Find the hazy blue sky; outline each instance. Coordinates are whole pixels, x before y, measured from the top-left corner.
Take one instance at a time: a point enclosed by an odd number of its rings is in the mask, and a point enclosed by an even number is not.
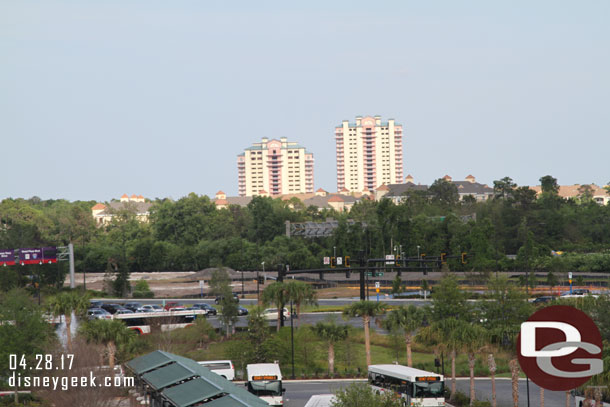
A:
[[[277,138],[285,136],[306,146],[315,156],[315,187],[336,191],[334,128],[342,120],[368,114],[394,118],[404,126],[405,172],[423,184],[448,174],[459,180],[472,173],[484,184],[508,175],[521,185],[536,185],[541,175],[552,174],[561,184],[610,182],[610,41],[610,1],[405,1],[387,2],[323,1],[291,2],[172,0],[0,1],[0,138],[2,146],[0,196],[108,200],[124,193],[179,198],[191,192],[212,195],[220,188],[230,195],[237,195],[236,155],[262,137]]]

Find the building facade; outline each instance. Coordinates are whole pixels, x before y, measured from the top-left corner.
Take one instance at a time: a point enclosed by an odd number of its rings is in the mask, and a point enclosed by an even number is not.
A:
[[[97,226],[104,226],[109,224],[117,213],[125,210],[133,213],[138,221],[143,222],[148,222],[149,216],[149,211],[152,203],[146,201],[142,195],[137,196],[134,194],[130,196],[124,194],[118,202],[114,201],[105,204],[101,203],[98,203],[91,208],[93,217]]]
[[[237,162],[238,166],[238,196],[254,196],[258,195],[271,196],[300,193],[312,193],[314,188],[314,161],[313,154],[309,152],[302,146],[295,142],[288,142],[287,138],[283,137],[279,140],[263,138],[261,143],[255,143],[238,156]]]
[[[383,123],[380,116],[369,116],[363,117],[357,116],[354,124],[344,119],[341,125],[335,128],[337,171],[337,192],[345,188],[351,192],[362,192],[366,190],[374,191],[378,187],[385,184],[396,184],[402,182],[403,168],[402,126],[391,119]]]

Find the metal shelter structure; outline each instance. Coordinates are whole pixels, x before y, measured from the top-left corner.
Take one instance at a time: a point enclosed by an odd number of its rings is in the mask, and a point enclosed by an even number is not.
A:
[[[267,403],[250,393],[245,389],[237,386],[194,361],[174,354],[162,351],[155,351],[134,359],[126,363],[127,368],[133,373],[139,400],[146,400],[151,407],[190,407],[194,406],[215,407],[268,407]]]

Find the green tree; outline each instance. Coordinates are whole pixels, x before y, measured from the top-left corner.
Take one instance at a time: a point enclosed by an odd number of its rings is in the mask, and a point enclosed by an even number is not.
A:
[[[557,179],[549,175],[548,175],[541,177],[539,180],[541,184],[541,189],[543,194],[556,195],[558,194],[559,190],[559,186],[557,182]]]
[[[392,286],[391,293],[394,295],[399,294],[403,292],[402,280],[401,280],[400,276],[396,275],[396,276],[392,282]]]
[[[67,346],[69,351],[72,351],[72,336],[71,332],[72,324],[72,314],[74,313],[78,316],[82,316],[86,315],[87,310],[90,304],[88,295],[83,295],[74,291],[66,291],[49,298],[47,306],[52,315],[56,317],[65,317]]]
[[[344,316],[349,317],[361,317],[363,321],[364,334],[365,338],[365,347],[367,366],[371,365],[370,342],[370,322],[371,318],[385,313],[386,309],[386,305],[380,302],[366,301],[358,301],[360,302],[353,303],[343,311]]]
[[[457,278],[453,274],[445,273],[431,295],[432,299],[432,318],[436,321],[452,317],[458,319],[467,319],[469,315],[469,310],[465,294],[459,287]]]
[[[505,177],[500,180],[493,181],[494,185],[493,188],[494,192],[494,196],[496,199],[500,198],[506,200],[513,197],[513,193],[516,186],[517,186],[510,177]]]
[[[457,351],[461,343],[458,339],[457,333],[463,326],[463,322],[453,317],[449,317],[434,322],[430,325],[419,330],[417,337],[419,342],[423,343],[427,343],[434,346],[443,351],[448,351],[451,359],[451,399],[453,399],[456,393],[456,363]]]
[[[226,329],[226,336],[229,337],[232,333],[232,329],[237,321],[238,313],[238,303],[234,298],[230,284],[231,280],[229,274],[223,269],[217,269],[212,272],[212,275],[210,281],[210,292],[214,295],[221,297],[219,304],[221,308],[221,313],[220,318]]]
[[[265,288],[261,294],[261,298],[262,302],[266,305],[270,304],[274,304],[277,308],[278,312],[277,323],[277,331],[279,332],[281,324],[282,315],[284,306],[289,298],[289,293],[285,284],[281,282],[274,282]]]
[[[154,297],[154,293],[150,288],[149,283],[145,280],[138,280],[134,286],[132,294],[134,299],[135,298],[152,298]]]
[[[406,346],[407,360],[407,366],[412,367],[412,353],[411,348],[414,332],[421,328],[424,318],[424,310],[411,305],[408,307],[400,306],[400,307],[391,311],[383,322],[384,327],[390,331],[394,329],[401,330],[403,333]]]
[[[346,340],[348,333],[348,326],[344,325],[343,326],[337,325],[335,321],[331,319],[325,322],[319,322],[311,328],[317,336],[328,344],[328,360],[329,372],[331,376],[334,374],[334,366],[335,354],[334,347],[335,343]]]
[[[135,336],[135,332],[127,328],[122,321],[118,320],[94,319],[83,324],[79,329],[79,333],[89,342],[102,344],[107,347],[108,357],[110,370],[114,375],[115,358],[117,351],[117,347],[128,343]]]
[[[441,178],[434,181],[428,190],[430,196],[433,203],[436,203],[444,207],[452,207],[456,205],[459,200],[459,196],[457,186],[451,182]]]
[[[476,354],[485,348],[488,343],[487,338],[487,332],[485,329],[478,325],[467,323],[463,321],[459,321],[459,327],[453,332],[458,347],[467,353],[470,376],[470,406],[474,405],[476,399],[475,390],[474,371],[476,359]]]
[[[268,352],[265,344],[269,336],[269,329],[267,321],[263,314],[263,308],[256,306],[249,311],[248,318],[247,338],[249,344],[249,351],[248,358],[251,363],[262,363],[268,360]]]
[[[296,307],[296,312],[297,322],[300,315],[301,304],[317,305],[317,296],[316,292],[310,284],[301,281],[295,280],[289,280],[284,283],[286,288],[287,294],[287,301],[293,301]]]
[[[335,399],[330,406],[335,407],[402,407],[403,403],[402,399],[398,398],[391,392],[376,393],[368,384],[362,383],[353,383],[343,390],[339,390],[335,395]]]
[[[17,370],[10,370],[9,355],[17,355],[20,362],[22,354],[28,366],[36,366],[35,354],[43,354],[54,337],[52,326],[44,320],[40,309],[23,289],[15,289],[0,294],[0,320],[6,323],[0,323],[0,376],[3,380],[14,374],[25,374],[26,370],[17,365]],[[18,393],[15,392],[15,402],[18,403]]]

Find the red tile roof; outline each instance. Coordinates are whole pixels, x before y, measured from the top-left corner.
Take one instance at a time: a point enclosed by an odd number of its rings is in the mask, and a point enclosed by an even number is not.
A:
[[[101,203],[98,203],[92,207],[92,210],[102,210],[106,208],[106,206],[105,205]]]
[[[329,200],[328,198],[328,202],[344,202],[344,201],[341,197],[337,195],[333,195]]]

